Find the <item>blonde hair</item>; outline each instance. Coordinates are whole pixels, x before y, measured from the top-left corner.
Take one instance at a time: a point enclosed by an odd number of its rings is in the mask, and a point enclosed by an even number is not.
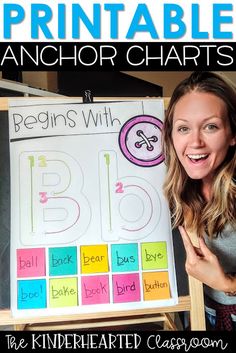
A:
[[[201,180],[190,179],[178,159],[173,145],[172,134],[173,114],[177,103],[181,97],[194,90],[200,92],[212,93],[224,101],[228,114],[232,135],[236,137],[236,88],[224,78],[212,72],[194,72],[186,79],[179,84],[174,91],[167,110],[164,125],[163,138],[165,159],[167,167],[167,173],[164,185],[164,192],[169,203],[172,217],[172,224],[173,228],[184,224],[191,231],[195,231],[200,237],[205,233],[211,237],[219,235],[228,223],[236,230],[236,181],[235,177],[236,163],[236,150],[235,146],[230,146],[224,162],[218,168],[213,181],[211,201],[207,202],[201,194]]]

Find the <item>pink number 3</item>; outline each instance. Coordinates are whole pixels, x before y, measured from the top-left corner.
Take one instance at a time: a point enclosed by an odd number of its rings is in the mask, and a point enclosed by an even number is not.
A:
[[[39,192],[40,198],[40,202],[42,203],[46,203],[48,201],[47,192]]]

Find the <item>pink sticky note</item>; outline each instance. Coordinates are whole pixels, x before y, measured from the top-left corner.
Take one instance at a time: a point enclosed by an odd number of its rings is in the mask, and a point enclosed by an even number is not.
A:
[[[84,305],[99,304],[105,304],[110,302],[109,297],[109,279],[108,275],[97,275],[99,276],[94,276],[82,277],[81,281],[82,297],[82,304]]]
[[[17,276],[22,278],[23,277],[37,277],[44,276],[46,275],[45,254],[45,249],[43,248],[32,248],[30,249],[17,249]]]
[[[114,303],[131,302],[135,302],[140,301],[140,284],[139,275],[140,274],[136,273],[128,274],[121,274],[113,275],[113,297]]]

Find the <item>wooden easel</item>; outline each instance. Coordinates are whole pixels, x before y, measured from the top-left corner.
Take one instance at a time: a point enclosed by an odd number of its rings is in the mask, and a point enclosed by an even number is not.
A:
[[[86,329],[90,328],[97,329],[107,327],[116,327],[148,323],[164,323],[164,329],[169,330],[178,330],[173,319],[173,313],[184,312],[190,312],[190,330],[205,330],[204,300],[203,295],[203,288],[202,283],[191,277],[189,277],[189,295],[180,297],[178,305],[160,308],[140,309],[126,311],[110,312],[104,312],[91,314],[83,314],[65,315],[45,317],[31,317],[26,319],[12,318],[10,309],[0,310],[0,331],[2,326],[13,325],[15,330],[59,330],[80,329]],[[8,111],[8,98],[0,98],[0,111]],[[127,100],[136,100],[141,98],[124,98],[120,97],[118,101]],[[95,100],[107,101],[107,98],[100,98]],[[168,103],[169,99],[165,97],[165,107]],[[38,101],[40,98],[30,98]],[[68,98],[68,101],[72,101],[74,98]],[[79,102],[79,97],[75,99]],[[108,98],[111,100],[118,100],[116,99]]]
[[[13,325],[15,330],[37,330],[84,329],[98,329],[106,327],[117,327],[131,325],[150,323],[164,323],[164,329],[169,330],[177,330],[177,327],[173,319],[172,313],[185,312],[190,312],[190,326],[191,330],[205,330],[204,304],[202,286],[200,282],[192,278],[189,279],[190,289],[190,294],[187,296],[179,297],[179,303],[174,306],[158,308],[130,310],[128,311],[110,312],[106,312],[91,314],[80,314],[59,316],[41,317],[18,319],[12,317],[10,310],[0,310],[0,326],[7,325]]]

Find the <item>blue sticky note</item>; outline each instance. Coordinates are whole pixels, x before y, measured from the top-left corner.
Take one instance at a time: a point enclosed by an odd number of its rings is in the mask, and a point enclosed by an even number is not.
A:
[[[112,244],[111,247],[111,257],[112,271],[115,272],[123,272],[138,271],[139,267],[138,256],[138,244],[134,243],[129,244],[129,243],[125,244]]]
[[[49,251],[49,275],[52,276],[69,275],[73,275],[77,274],[77,247],[58,247],[56,248],[50,248]]]
[[[18,283],[17,301],[17,305],[18,309],[36,309],[45,308],[47,307],[46,292],[46,280],[44,279],[36,279],[32,280],[19,280]]]

